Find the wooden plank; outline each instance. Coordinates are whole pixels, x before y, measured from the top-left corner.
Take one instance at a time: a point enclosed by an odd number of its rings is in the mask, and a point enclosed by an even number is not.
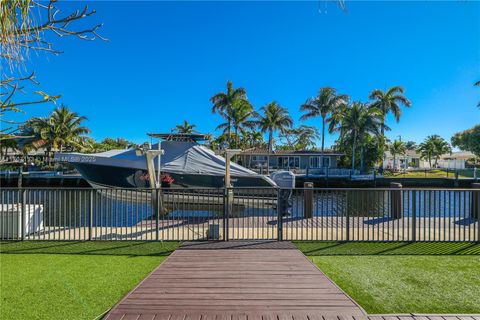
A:
[[[239,249],[234,245],[227,245],[217,250],[212,250],[204,242],[199,250],[192,249],[193,245],[186,249],[177,250],[147,278],[121,301],[108,315],[123,314],[147,318],[153,316],[158,320],[158,316],[167,317],[160,320],[358,320],[365,316],[362,310],[340,289],[335,285],[299,251],[295,249]],[[274,247],[277,243],[270,243],[264,247]],[[216,243],[219,248],[223,245]],[[246,246],[255,246],[247,243]]]

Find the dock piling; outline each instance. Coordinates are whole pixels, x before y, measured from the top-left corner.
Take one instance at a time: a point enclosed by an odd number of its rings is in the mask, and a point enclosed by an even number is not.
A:
[[[313,192],[314,185],[313,182],[305,182],[304,185],[304,218],[312,218],[313,216],[314,199]]]
[[[392,190],[390,191],[391,201],[390,208],[391,206],[391,215],[392,219],[401,219],[402,217],[402,184],[400,183],[393,182],[391,183],[390,184],[390,188],[395,189],[399,189],[397,190]]]

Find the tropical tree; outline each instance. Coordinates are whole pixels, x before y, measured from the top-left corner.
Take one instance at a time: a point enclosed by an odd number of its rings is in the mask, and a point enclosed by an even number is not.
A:
[[[196,125],[194,124],[188,123],[187,119],[182,122],[184,123],[178,124],[177,124],[174,130],[176,132],[182,134],[191,134],[198,131],[195,130]]]
[[[216,130],[223,130],[224,134],[228,134],[228,130],[233,127],[233,133],[234,137],[233,142],[235,142],[235,147],[239,147],[241,138],[248,130],[253,130],[256,125],[256,121],[253,119],[256,117],[256,113],[253,109],[252,105],[248,101],[244,100],[238,100],[233,103],[232,107],[227,110],[226,114],[229,121],[223,123],[217,126]]]
[[[69,110],[66,106],[62,105],[54,110],[52,114],[47,118],[33,118],[27,122],[26,128],[30,127],[34,137],[31,142],[34,146],[38,147],[42,146],[46,147],[47,151],[53,150],[57,150],[61,152],[66,148],[75,149],[82,149],[82,142],[81,140],[84,134],[87,134],[91,131],[81,123],[88,119],[87,118]]]
[[[432,160],[435,159],[434,167],[436,167],[440,158],[443,154],[452,152],[450,145],[444,139],[437,135],[429,135],[420,145],[418,151],[420,152],[422,159],[427,159],[431,169],[432,167]]]
[[[409,99],[404,95],[404,91],[403,87],[399,86],[394,86],[387,90],[388,91],[383,91],[379,89],[376,89],[371,92],[369,97],[373,100],[372,102],[372,106],[377,108],[381,111],[382,115],[382,123],[381,134],[383,135],[386,128],[384,125],[385,124],[386,116],[391,112],[394,116],[396,121],[399,122],[402,113],[401,106],[410,107],[411,103]]]
[[[351,141],[352,158],[350,163],[353,171],[355,168],[356,149],[359,144],[362,148],[361,152],[362,170],[364,166],[364,142],[368,135],[373,135],[378,136],[380,133],[382,125],[382,112],[378,109],[360,102],[353,102],[350,106],[346,108],[342,118],[337,120],[340,124],[333,130],[341,133],[340,139],[343,141]]]
[[[18,148],[18,143],[16,139],[7,139],[0,142],[0,158],[2,158],[8,154],[8,150],[10,149],[13,150],[17,150]]]
[[[86,25],[83,21],[94,15],[97,11],[90,9],[86,6],[82,9],[72,9],[66,12],[61,7],[56,6],[57,0],[42,1],[20,0],[1,0],[0,5],[0,63],[2,67],[0,73],[0,123],[0,140],[19,137],[19,131],[24,129],[24,122],[17,123],[8,118],[12,112],[21,112],[23,108],[27,106],[48,103],[55,103],[60,96],[46,93],[36,88],[39,84],[36,78],[35,70],[29,70],[33,64],[27,62],[30,57],[42,53],[58,56],[63,52],[55,47],[56,38],[65,38],[69,37],[87,40],[93,40],[97,38],[105,40],[97,31],[101,28],[102,24],[92,25]],[[36,93],[28,96],[37,98],[26,98],[19,97],[18,93]]]
[[[243,148],[249,148],[260,147],[258,148],[264,147],[265,143],[264,142],[263,133],[253,128],[252,130],[248,130],[244,133],[242,143],[243,141]]]
[[[263,133],[268,132],[268,148],[269,152],[273,152],[273,133],[276,131],[284,132],[285,130],[289,128],[293,125],[293,121],[289,114],[287,109],[281,106],[276,102],[274,101],[262,107],[260,111],[264,114],[257,114],[257,124]]]
[[[416,142],[412,141],[408,141],[404,143],[405,145],[406,150],[415,150],[417,149],[417,145]]]
[[[286,141],[285,147],[289,149],[300,150],[304,150],[308,148],[314,147],[316,143],[316,140],[320,138],[320,135],[318,129],[312,126],[302,125],[297,128],[286,129],[280,134],[280,138]]]
[[[101,152],[118,149],[123,149],[132,148],[136,147],[136,144],[123,138],[104,138],[101,142],[97,142],[93,139],[88,137],[84,137],[80,140],[83,145],[83,149],[89,152]]]
[[[385,130],[388,128],[385,124],[387,115],[391,113],[394,115],[396,121],[399,122],[401,115],[402,111],[401,106],[410,107],[412,102],[404,95],[404,88],[400,86],[395,86],[385,91],[379,90],[381,89],[376,89],[371,92],[369,97],[372,101],[372,106],[379,109],[381,111],[382,119],[381,136],[383,137],[383,141],[385,141]],[[383,164],[379,167],[383,168]]]
[[[399,155],[405,155],[406,150],[406,144],[400,140],[394,140],[389,146],[389,150],[391,155],[393,156],[393,169],[396,170],[396,156]]]
[[[325,87],[320,89],[318,95],[315,97],[309,98],[305,103],[301,105],[300,110],[305,113],[299,119],[304,120],[319,117],[321,117],[322,121],[322,133],[321,150],[323,155],[324,149],[325,135],[325,131],[327,116],[339,110],[340,106],[345,105],[348,101],[348,96],[343,94],[337,95],[336,89],[329,87]]]
[[[478,157],[480,157],[480,124],[470,129],[460,132],[456,133],[451,139],[451,141],[453,146],[465,151],[470,151]]]
[[[246,91],[244,88],[234,88],[232,81],[227,81],[227,88],[226,92],[222,92],[218,93],[211,97],[210,101],[212,102],[212,113],[217,113],[226,120],[226,124],[225,128],[227,135],[228,139],[228,143],[231,143],[232,124],[233,120],[232,117],[234,105],[238,105],[240,101],[247,102]]]
[[[427,139],[420,144],[417,151],[421,154],[420,155],[421,159],[426,159],[429,163],[430,169],[432,166],[432,159],[434,158],[435,154],[435,146],[432,139],[427,138]]]
[[[441,156],[448,153],[452,154],[452,150],[451,147],[448,142],[439,136],[436,136],[434,140],[435,150],[435,161],[434,166],[436,167]]]

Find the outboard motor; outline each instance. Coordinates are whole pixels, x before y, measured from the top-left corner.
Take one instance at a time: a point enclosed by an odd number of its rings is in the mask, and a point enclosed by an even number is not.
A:
[[[279,189],[279,197],[278,201],[279,201],[278,205],[283,212],[283,216],[292,214],[293,202],[292,196],[295,185],[295,176],[293,172],[287,171],[280,171],[272,174],[271,177],[274,182],[278,185]],[[277,206],[277,210],[279,209]]]

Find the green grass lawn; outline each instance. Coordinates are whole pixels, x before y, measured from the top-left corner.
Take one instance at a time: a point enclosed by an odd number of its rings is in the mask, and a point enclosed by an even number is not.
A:
[[[178,243],[168,242],[164,243],[158,242],[0,242],[0,319],[94,319],[99,317],[116,303],[157,266],[177,247]]]
[[[480,244],[466,243],[338,243],[313,242],[296,242],[297,247],[313,261],[316,265],[364,308],[370,314],[403,313],[480,313]]]
[[[453,170],[450,170],[447,175],[447,170],[439,169],[433,169],[426,172],[421,170],[415,171],[408,171],[404,173],[402,170],[395,172],[386,171],[384,174],[385,177],[390,178],[448,178],[455,178],[455,174],[454,174]],[[457,176],[461,179],[468,178],[473,178],[474,174],[473,173],[473,169],[459,169],[458,171],[459,175]]]

